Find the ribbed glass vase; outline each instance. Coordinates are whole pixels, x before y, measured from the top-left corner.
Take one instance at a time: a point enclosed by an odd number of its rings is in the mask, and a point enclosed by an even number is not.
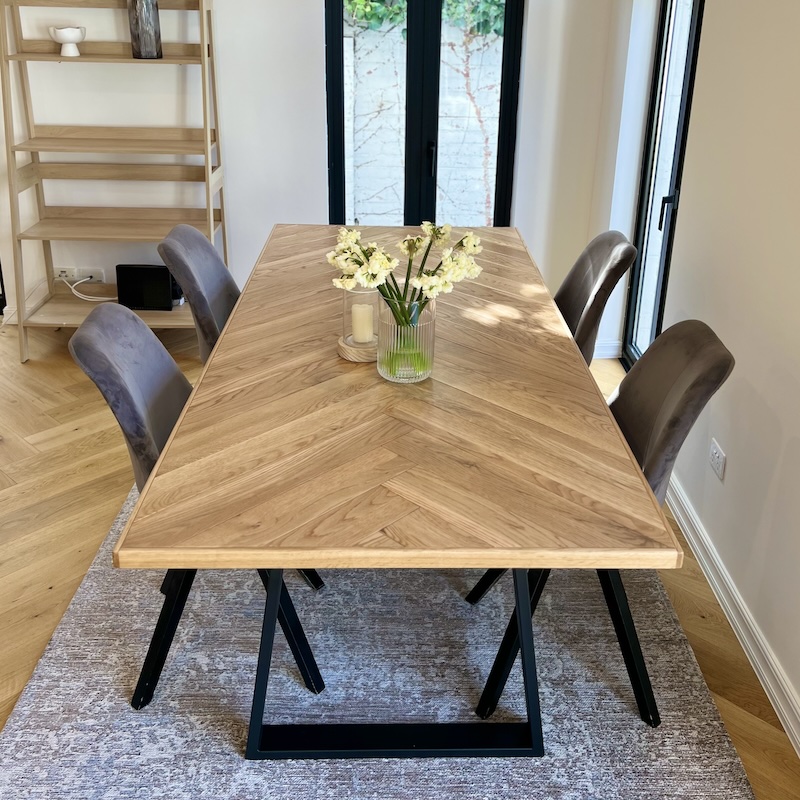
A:
[[[429,300],[422,303],[414,302],[406,302],[402,308],[393,308],[384,301],[380,303],[379,310],[377,364],[379,374],[388,381],[400,383],[414,383],[422,381],[431,375],[433,366],[435,335],[435,301]]]

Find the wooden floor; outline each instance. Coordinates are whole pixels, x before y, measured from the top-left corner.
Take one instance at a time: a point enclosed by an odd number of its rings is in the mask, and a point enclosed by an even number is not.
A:
[[[0,643],[0,727],[5,721],[134,481],[127,452],[115,421],[96,389],[74,365],[65,346],[72,331],[31,330],[31,360],[22,366],[18,361],[15,327],[0,328]],[[705,579],[687,548],[685,567],[661,574],[732,738],[744,762],[758,800],[800,800],[800,760],[794,752]],[[194,332],[168,331],[161,336],[191,381],[197,377],[200,369]],[[592,366],[603,391],[610,391],[622,375],[618,362],[603,361]]]

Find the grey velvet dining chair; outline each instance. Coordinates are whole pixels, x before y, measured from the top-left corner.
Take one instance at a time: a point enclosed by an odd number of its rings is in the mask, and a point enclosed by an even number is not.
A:
[[[197,333],[201,359],[205,363],[214,347],[240,295],[239,288],[214,246],[203,233],[190,225],[181,224],[176,226],[158,246],[158,252],[172,275],[183,291],[192,313]]]
[[[213,244],[197,229],[189,225],[181,224],[174,227],[158,247],[159,254],[172,275],[183,291],[192,313],[197,333],[201,359],[205,363],[210,355],[240,295],[238,287]],[[316,570],[307,569],[299,571],[311,588],[318,590],[324,586],[324,582]]]
[[[554,296],[554,300],[566,322],[587,364],[591,364],[601,318],[611,292],[622,277],[635,261],[637,250],[622,233],[612,230],[600,234],[589,243],[571,269]]]
[[[69,342],[69,350],[78,365],[97,386],[119,423],[131,458],[137,487],[142,490],[192,390],[191,385],[159,339],[135,313],[122,305],[106,303],[94,308]],[[165,662],[196,573],[194,569],[172,569],[167,571],[161,589],[166,598],[131,702],[136,709],[150,703]],[[307,687],[317,694],[324,685],[286,587],[282,586],[279,617],[280,623]],[[258,570],[259,575],[265,586],[269,576],[266,570]]]
[[[734,357],[711,329],[699,320],[687,320],[674,325],[660,335],[627,374],[609,400],[609,407],[658,501],[664,502],[670,477],[681,446],[707,402],[727,379],[734,366]],[[642,718],[654,727],[660,723],[660,718],[619,570],[601,569],[597,571]],[[477,708],[477,713],[484,718],[490,716],[496,708],[519,648],[516,616],[512,616]],[[468,602],[477,603],[506,570],[488,570],[467,597]],[[531,614],[535,610],[549,575],[549,569],[530,570]]]
[[[200,361],[206,363],[239,297],[239,289],[213,244],[198,230],[190,225],[176,225],[158,246],[158,253],[181,288],[191,309],[200,349]],[[299,571],[311,589],[320,589],[326,584],[315,569],[304,569]]]

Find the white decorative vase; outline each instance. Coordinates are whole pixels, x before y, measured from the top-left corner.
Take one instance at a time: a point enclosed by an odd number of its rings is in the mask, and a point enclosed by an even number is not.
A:
[[[86,33],[86,27],[60,27],[50,26],[49,31],[50,35],[53,40],[62,45],[60,53],[61,57],[67,57],[72,58],[80,56],[80,54],[77,44],[84,40]]]

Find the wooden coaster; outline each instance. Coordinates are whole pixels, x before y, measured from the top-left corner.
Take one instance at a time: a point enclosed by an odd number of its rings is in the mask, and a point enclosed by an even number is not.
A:
[[[365,347],[356,347],[345,344],[343,337],[340,337],[337,344],[338,355],[343,358],[352,362],[375,362],[377,359],[377,344]]]

